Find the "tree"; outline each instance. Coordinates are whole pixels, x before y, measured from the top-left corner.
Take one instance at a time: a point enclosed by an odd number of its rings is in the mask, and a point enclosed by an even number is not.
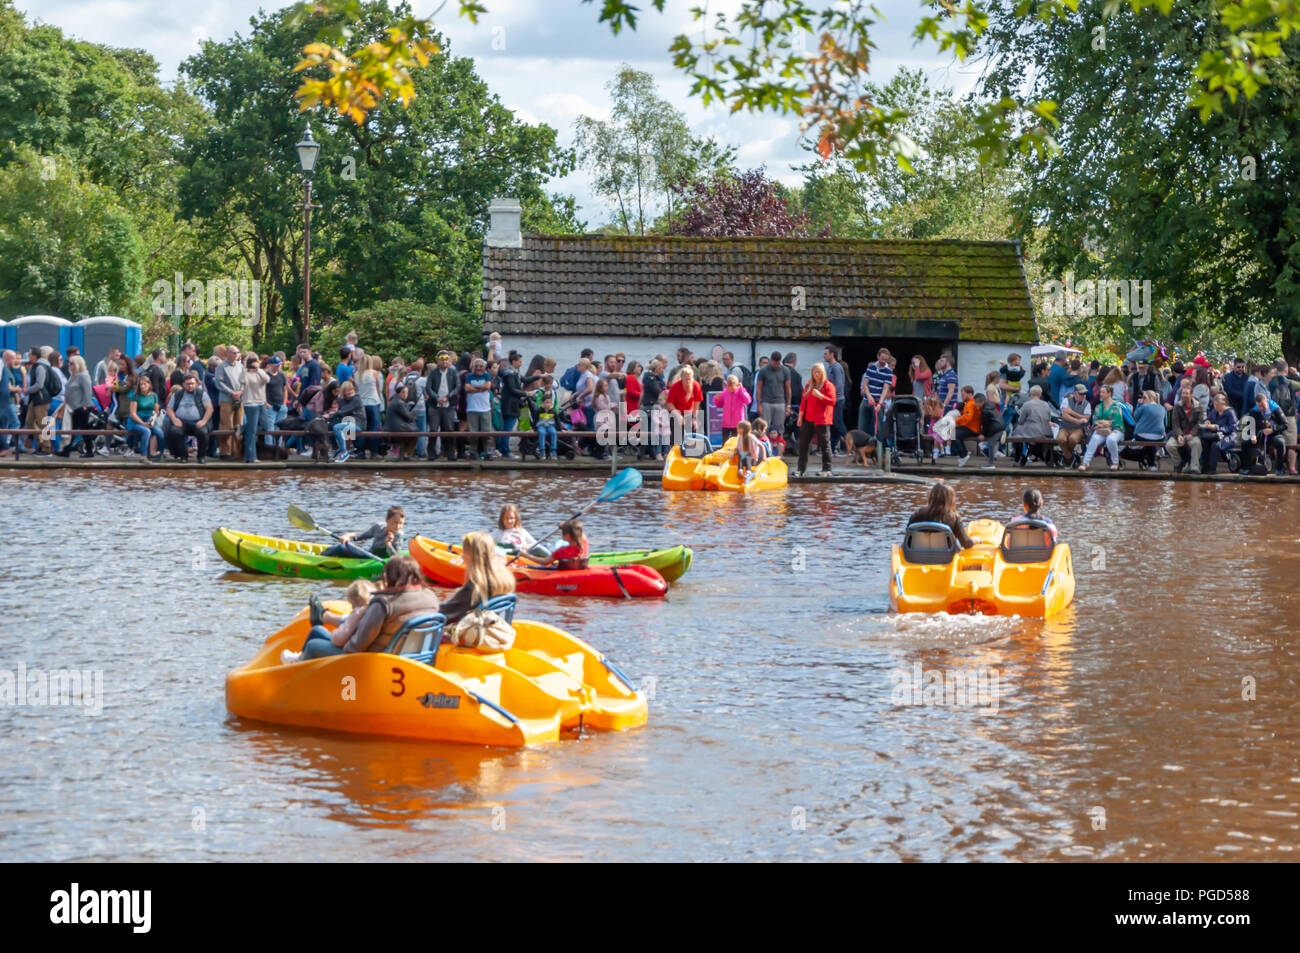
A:
[[[871,36],[878,12],[872,4],[828,1],[819,10],[804,0],[743,0],[729,12],[698,5],[690,11],[702,29],[678,35],[669,48],[676,66],[693,80],[692,91],[706,102],[724,102],[732,112],[766,110],[801,114],[824,158],[835,151],[866,169],[892,153],[905,167],[907,161],[897,127],[906,116],[883,108],[863,92],[875,47]],[[1300,28],[1300,6],[1292,0],[1217,0],[1202,18],[1212,26],[1213,39],[1202,46],[1191,72],[1178,78],[1181,94],[1198,109],[1203,120],[1253,96],[1269,82],[1271,65],[1286,58],[1282,47]],[[387,96],[410,101],[409,69],[422,64],[421,37],[433,24],[408,17],[381,40],[347,55],[340,47],[351,38],[346,29],[321,30],[316,44],[304,49],[306,66],[329,63],[331,92],[342,112],[365,111]],[[993,24],[1011,29],[1059,28],[1080,7],[1080,0],[1001,3],[997,0],[927,3],[912,35],[964,61]],[[984,157],[1052,151],[1055,101],[1030,99],[1016,87],[981,105],[977,118]],[[599,17],[616,35],[624,28],[635,30],[641,7],[632,0],[602,0]],[[301,0],[294,9],[298,18],[321,12],[358,20],[357,0]],[[1175,0],[1107,0],[1104,13],[1157,11],[1169,16]],[[487,7],[479,0],[458,0],[460,14],[475,22]],[[320,87],[305,82],[298,94],[307,101],[327,100]],[[650,5],[663,14],[667,0],[650,0]]]
[[[610,201],[616,208],[616,219],[625,233],[644,234],[661,202],[671,215],[675,186],[728,166],[734,157],[734,149],[722,146],[713,138],[695,138],[690,132],[683,114],[661,97],[652,75],[624,64],[615,78],[606,85],[613,103],[609,121],[583,116],[574,123],[580,159],[593,172],[595,192]]]
[[[844,237],[928,239],[941,238],[983,240],[1004,239],[1015,234],[1012,195],[1024,182],[1023,164],[1014,158],[996,165],[981,163],[976,119],[979,102],[956,98],[948,89],[933,89],[922,71],[903,69],[881,88],[870,87],[872,99],[909,117],[899,130],[907,145],[909,169],[885,162],[870,170],[859,170],[846,160],[817,160],[802,168],[806,176],[798,197],[810,220],[829,223],[834,234]]]
[[[491,198],[515,194],[527,207],[551,205],[542,184],[572,169],[572,153],[557,147],[555,130],[518,122],[475,74],[471,60],[453,57],[440,40],[441,51],[412,76],[417,95],[406,108],[381,106],[368,110],[360,124],[350,119],[313,122],[313,131],[322,146],[313,184],[313,199],[323,206],[313,216],[313,313],[320,320],[389,298],[444,304],[462,313],[477,313],[480,306],[481,242]],[[205,229],[229,240],[253,278],[263,282],[267,299],[257,343],[302,338],[302,222],[300,180],[294,148],[305,123],[292,108],[297,53],[318,29],[281,12],[253,19],[251,35],[208,45],[182,66],[213,113],[211,125],[185,143],[189,167],[181,187],[182,209]],[[364,4],[353,27],[359,38],[382,35],[406,14],[376,2]],[[558,208],[531,213],[552,226],[573,225],[572,205],[560,200]]]
[[[0,0],[0,53],[8,66],[0,76],[0,167],[13,163],[25,146],[37,153],[48,175],[67,164],[75,177],[110,191],[132,219],[140,245],[144,284],[121,309],[122,313],[147,319],[148,287],[158,280],[172,281],[178,271],[187,279],[225,272],[221,249],[178,220],[176,186],[180,172],[176,144],[186,133],[207,122],[202,106],[181,84],[166,89],[158,82],[156,60],[141,51],[116,49],[67,37],[58,29],[43,25],[29,26],[7,0]],[[203,322],[206,316],[179,316],[186,325]]]
[[[29,147],[23,146],[0,174],[0,193],[7,197],[0,205],[0,310],[15,314],[44,313],[76,318],[109,313],[138,318],[144,315],[140,292],[144,278],[140,240],[130,215],[107,189],[86,181],[68,161],[50,166]]]
[[[808,237],[811,225],[806,215],[792,209],[785,191],[779,184],[768,180],[762,170],[751,170],[743,173],[719,172],[710,177],[679,186],[679,206],[667,225],[668,234],[699,237],[748,236]]]
[[[1268,80],[1252,99],[1239,98],[1228,112],[1204,117],[1187,103],[1181,84],[1169,78],[1192,76],[1206,47],[1214,48],[1227,33],[1210,1],[1180,4],[1168,14],[1119,12],[1104,21],[1104,46],[1091,29],[1107,12],[1100,0],[1081,3],[1064,28],[1016,29],[996,24],[985,33],[983,51],[990,65],[984,84],[992,89],[1020,86],[1061,103],[1060,154],[1029,161],[1030,185],[1017,209],[1022,229],[1040,234],[1047,273],[1152,280],[1159,328],[1175,339],[1193,339],[1212,325],[1227,333],[1259,322],[1284,331],[1287,354],[1300,357],[1300,197],[1293,187],[1300,177],[1300,35],[1281,43],[1286,56],[1261,64]],[[1135,336],[1148,337],[1153,329],[1124,328]]]
[[[368,353],[378,354],[388,359],[400,357],[409,363],[419,356],[431,361],[440,349],[468,350],[481,344],[481,323],[475,315],[458,312],[441,305],[430,305],[415,301],[397,299],[381,302],[353,311],[323,327],[313,345],[324,354],[335,354],[351,330],[356,332]]]

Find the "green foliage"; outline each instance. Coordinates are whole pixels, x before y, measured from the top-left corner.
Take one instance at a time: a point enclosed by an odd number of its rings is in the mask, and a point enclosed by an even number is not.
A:
[[[1176,4],[1166,16],[1150,9],[1137,13],[1096,0],[1085,0],[1063,20],[1013,27],[1001,16],[982,38],[990,66],[984,85],[990,88],[1020,88],[1060,103],[1059,155],[1028,160],[1030,184],[1017,208],[1018,220],[1040,233],[1045,274],[1152,280],[1156,308],[1153,328],[1178,347],[1210,333],[1231,338],[1251,328],[1284,333],[1290,354],[1300,353],[1300,247],[1296,240],[1300,203],[1294,185],[1300,178],[1300,35],[1294,34],[1280,44],[1287,55],[1261,64],[1269,79],[1250,99],[1239,98],[1229,114],[1203,117],[1187,103],[1186,89],[1207,49],[1226,37],[1230,25],[1215,21],[1220,5],[1212,0]],[[1093,28],[1107,15],[1104,48],[1094,48]]]
[[[482,345],[481,323],[477,316],[456,311],[442,305],[430,305],[408,300],[388,300],[353,311],[341,319],[319,329],[313,339],[313,347],[332,360],[350,332],[354,330],[367,354],[379,354],[386,363],[400,356],[408,363],[420,356],[431,362],[440,348],[467,350]]]
[[[1014,158],[996,166],[982,161],[977,102],[956,98],[949,90],[932,88],[922,71],[903,69],[882,87],[869,86],[866,92],[873,101],[909,117],[899,129],[900,140],[907,143],[908,168],[886,162],[864,172],[846,160],[816,161],[802,168],[805,175],[798,201],[813,223],[826,223],[837,237],[876,238],[1003,240],[1013,236],[1012,195],[1024,183],[1023,164]]]
[[[671,217],[676,187],[730,168],[736,149],[720,145],[714,138],[697,138],[691,134],[682,113],[661,97],[652,75],[625,64],[607,86],[613,105],[609,121],[582,116],[574,123],[581,162],[592,172],[595,192],[613,205],[616,223],[625,234],[645,234],[660,207]]]
[[[7,196],[0,206],[0,311],[13,315],[44,313],[75,318],[103,314],[140,318],[144,312],[140,292],[143,282],[142,251],[139,236],[131,217],[109,190],[83,180],[71,163],[37,155],[30,147],[22,146],[0,174],[0,194]]]
[[[550,200],[543,183],[572,169],[573,155],[557,146],[555,130],[518,122],[475,73],[471,60],[452,57],[444,41],[440,53],[412,75],[416,95],[407,108],[371,109],[361,122],[313,119],[311,128],[322,147],[313,182],[312,260],[312,325],[385,298],[440,303],[463,314],[477,314],[480,307],[481,243],[491,198],[516,195],[535,220],[551,228],[578,227],[570,200]],[[297,81],[291,71],[302,47],[320,30],[319,22],[299,23],[283,12],[254,17],[251,34],[208,45],[182,67],[212,111],[213,122],[185,143],[189,168],[181,182],[182,209],[207,234],[223,238],[265,288],[265,323],[254,340],[281,340],[283,324],[302,336],[302,188],[294,146],[306,121],[289,108]],[[356,41],[383,34],[407,8],[390,11],[382,1],[360,4],[351,25]]]

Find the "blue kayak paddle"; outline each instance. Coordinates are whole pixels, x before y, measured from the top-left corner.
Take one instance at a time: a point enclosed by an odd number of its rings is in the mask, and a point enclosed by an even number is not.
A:
[[[643,481],[642,474],[637,468],[627,467],[608,480],[605,484],[597,498],[574,514],[570,519],[577,519],[598,503],[613,501],[640,487]],[[560,530],[558,525],[550,533],[536,541],[538,545],[553,536]],[[518,553],[507,562],[512,563],[522,555]]]

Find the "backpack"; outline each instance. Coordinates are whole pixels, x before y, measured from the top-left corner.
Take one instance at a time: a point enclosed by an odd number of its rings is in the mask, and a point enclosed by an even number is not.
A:
[[[62,392],[63,386],[57,374],[52,367],[47,366],[45,370],[46,374],[41,393],[41,403],[48,404]]]
[[[1289,417],[1296,413],[1294,393],[1287,378],[1283,376],[1275,376],[1269,383],[1269,394],[1272,400],[1276,403],[1283,414]]]

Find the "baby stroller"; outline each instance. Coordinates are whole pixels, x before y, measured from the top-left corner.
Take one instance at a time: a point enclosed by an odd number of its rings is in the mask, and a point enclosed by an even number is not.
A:
[[[923,409],[919,399],[911,395],[903,395],[895,398],[886,415],[883,438],[890,448],[892,464],[897,465],[900,459],[900,453],[908,453],[914,456],[916,463],[922,463],[924,452],[922,442],[924,427]]]

